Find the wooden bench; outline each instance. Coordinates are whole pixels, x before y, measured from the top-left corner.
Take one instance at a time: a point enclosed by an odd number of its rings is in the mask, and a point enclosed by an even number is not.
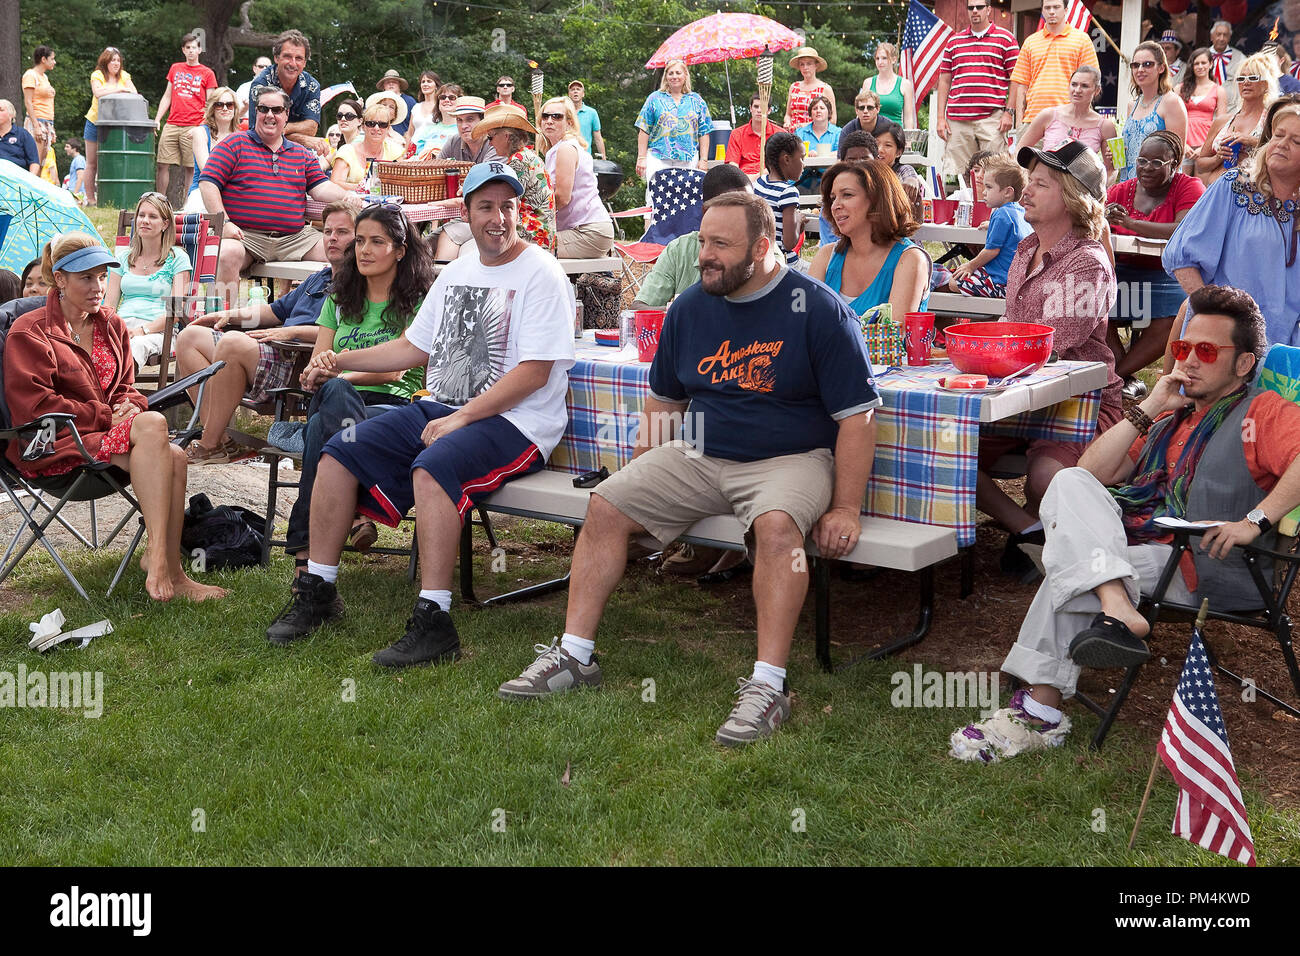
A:
[[[840,560],[920,574],[920,605],[916,627],[912,632],[865,655],[869,659],[880,659],[918,643],[928,633],[933,613],[935,565],[958,555],[955,530],[926,524],[863,516],[859,541],[853,551]],[[507,483],[482,503],[484,511],[564,524],[573,527],[576,535],[584,522],[591,490],[574,488],[571,474],[546,470]],[[830,562],[820,558],[811,540],[807,547],[814,577],[816,652],[823,669],[830,670]],[[478,602],[473,592],[472,525],[466,521],[462,533],[460,557],[461,596],[470,603],[491,604],[525,599],[567,588],[569,575]],[[708,517],[694,524],[680,540],[701,546],[733,551],[744,551],[743,527],[733,515]]]
[[[958,293],[944,292],[932,292],[929,301],[930,310],[941,315],[973,315],[1000,318],[1006,313],[1006,300],[1002,298],[986,298],[967,296]]]

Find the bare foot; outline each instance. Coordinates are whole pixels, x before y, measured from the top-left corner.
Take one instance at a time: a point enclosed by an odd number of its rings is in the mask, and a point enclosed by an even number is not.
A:
[[[154,600],[165,602],[171,600],[175,593],[174,583],[164,561],[160,566],[147,568],[146,591]]]
[[[1130,632],[1136,637],[1144,640],[1148,635],[1151,628],[1149,621],[1132,606],[1127,601],[1119,602],[1119,606],[1112,608],[1107,607],[1103,604],[1103,613],[1120,621],[1127,626]]]
[[[199,602],[214,599],[219,599],[227,595],[227,590],[216,586],[200,584],[182,573],[179,577],[173,579],[176,595],[192,601]]]

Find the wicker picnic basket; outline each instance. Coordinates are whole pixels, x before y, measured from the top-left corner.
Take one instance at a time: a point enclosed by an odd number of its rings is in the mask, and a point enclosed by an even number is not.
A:
[[[472,164],[467,162],[450,160],[426,160],[422,161],[409,161],[377,162],[375,166],[384,195],[398,195],[407,203],[423,203],[447,199],[446,173],[457,172],[463,181]]]

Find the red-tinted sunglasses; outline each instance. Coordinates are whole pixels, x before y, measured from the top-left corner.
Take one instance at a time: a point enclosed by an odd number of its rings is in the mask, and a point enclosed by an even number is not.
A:
[[[1178,361],[1186,360],[1194,349],[1199,360],[1208,364],[1214,363],[1217,359],[1221,349],[1228,349],[1235,350],[1235,346],[1222,346],[1207,342],[1200,342],[1194,343],[1182,339],[1173,341],[1170,345],[1173,356]]]

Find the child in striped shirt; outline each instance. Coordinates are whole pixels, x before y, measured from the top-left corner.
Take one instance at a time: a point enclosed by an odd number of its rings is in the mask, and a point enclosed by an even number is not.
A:
[[[801,141],[793,133],[782,131],[768,139],[764,152],[766,174],[758,177],[754,184],[754,193],[768,202],[775,216],[777,245],[784,251],[787,264],[795,267],[801,259],[795,248],[803,231],[803,220],[798,207],[799,194],[795,184],[803,173],[803,149]]]

